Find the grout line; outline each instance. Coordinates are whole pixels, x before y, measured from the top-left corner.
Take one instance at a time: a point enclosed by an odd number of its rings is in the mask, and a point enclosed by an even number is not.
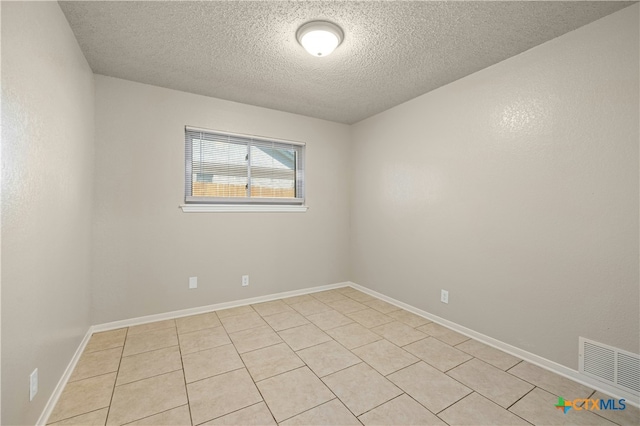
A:
[[[510,413],[516,416],[526,422],[526,423],[534,425],[533,424],[533,423],[522,417],[516,413],[510,410],[511,406],[512,407],[519,401],[535,390],[538,387],[535,387],[521,397],[507,408],[506,410]]]
[[[46,426],[53,426],[61,422],[63,422],[71,420],[77,417],[83,416],[86,415],[99,411],[106,409],[108,409],[108,406],[104,406],[106,407],[101,407],[84,413],[78,414],[73,416],[58,420],[55,422],[51,423],[47,423]],[[106,416],[105,418],[105,424],[106,422]],[[78,423],[73,423],[76,424]]]
[[[117,388],[125,386],[142,381],[153,378],[174,373],[177,371],[181,371],[181,369],[175,369],[175,370],[164,372],[159,374],[155,374],[151,376],[146,377],[139,379],[134,380],[129,382],[120,384],[115,386]]]
[[[216,346],[207,347],[205,348],[196,350],[191,352],[185,353],[183,355],[187,356],[198,353],[215,349],[232,344],[231,339],[229,342],[220,344]],[[182,349],[180,349],[181,355],[182,356]]]
[[[266,404],[264,400],[264,398],[263,400],[232,411],[227,413],[204,421],[194,426],[202,425],[203,423],[210,422],[214,420],[220,419],[227,416],[237,413],[240,411],[256,406],[260,404],[265,404],[266,407]],[[273,416],[267,406],[269,413]],[[275,417],[273,420],[274,420],[275,423]],[[125,426],[127,425],[122,425]]]
[[[308,412],[312,410],[328,403],[332,401],[337,400],[341,402],[338,397],[334,395],[334,397],[327,401],[325,401],[319,404],[304,410],[304,411],[294,414],[294,415],[284,419],[279,423],[277,424],[280,424],[286,421],[291,419]]]
[[[350,368],[357,366],[361,364],[365,364],[368,365],[363,360],[359,360],[361,361],[351,365],[350,365],[330,373],[326,374],[323,376],[319,376],[314,372],[319,379],[324,383],[324,379],[328,378],[328,377],[333,375],[344,371]],[[357,357],[355,354],[353,355]]]
[[[129,424],[152,417],[157,415],[162,414],[175,409],[186,406],[188,407],[188,403],[171,408],[167,409],[157,413],[152,414],[148,416],[133,420],[122,425],[123,426],[129,425]]]
[[[444,411],[456,404],[475,392],[474,390],[468,387],[466,387],[472,391],[458,399],[453,402],[436,413],[436,415],[440,414]]]
[[[175,347],[179,347],[179,344],[174,344],[176,345],[172,345],[159,348],[146,351],[133,354],[129,355],[124,355],[120,357],[122,358],[131,358],[135,356],[146,354],[157,351],[164,350]]]
[[[234,346],[236,350],[240,356],[253,352],[263,349],[264,349],[284,343],[285,342],[281,339],[279,342],[271,343],[267,345],[256,349],[252,349],[248,351],[243,352],[239,352],[237,347]]]
[[[180,345],[178,343],[178,349],[180,357],[180,360],[182,368],[182,373],[184,384],[185,393],[187,400],[187,405],[189,413],[190,421],[191,425],[193,425],[193,417],[192,415],[190,401],[188,388],[186,380],[186,376],[184,368],[184,362],[183,358],[182,349]],[[178,342],[179,340],[179,333],[178,335]]]
[[[468,355],[472,357],[471,358],[456,365],[444,371],[442,371],[443,373],[448,375],[447,373],[454,369],[455,369],[465,364],[470,362],[476,358],[470,355]],[[490,365],[489,363],[488,365]],[[500,371],[502,371],[501,369]],[[449,377],[451,377],[450,375]]]
[[[266,402],[262,393],[257,384],[250,373],[244,361],[240,355],[238,352],[238,354],[244,367],[253,383],[255,388],[258,392],[265,406],[271,415],[272,418],[277,425],[277,422],[273,413]],[[257,402],[256,404],[252,404],[254,405],[258,404]],[[237,353],[237,349],[236,347],[236,351]]]
[[[507,407],[504,409],[508,410],[525,397],[536,389],[537,387],[534,386],[533,388],[528,391],[515,401]],[[483,394],[482,396],[484,396]],[[487,399],[489,399],[488,397]]]
[[[80,364],[82,360],[82,358],[80,358],[80,360],[77,364],[68,381],[67,380],[67,384],[71,383],[75,383],[86,379],[94,378],[99,376],[108,374],[113,373],[118,371],[118,367],[117,366],[115,370],[109,371],[105,371],[98,373],[100,374],[95,374],[77,379],[71,380],[73,374]],[[119,358],[121,361],[122,355],[123,347],[115,347],[117,348],[105,349],[104,351],[112,350],[117,349],[121,349],[120,352]],[[90,353],[93,354],[99,352],[104,352],[102,351],[96,351]]]
[[[116,385],[122,362],[124,352],[124,348],[126,347],[127,336],[128,338],[129,327],[126,327],[125,335],[123,341],[123,350],[118,365],[118,369],[116,373],[116,376],[114,380],[114,383],[109,403],[107,414],[105,421],[105,425],[107,423],[109,418],[111,407],[113,402],[113,398],[115,393]]]
[[[365,411],[358,416],[356,416],[360,421],[359,417],[364,415],[370,412],[383,405],[401,397],[404,395],[407,395],[406,392],[398,387],[402,392],[401,394],[396,396],[373,407]]]

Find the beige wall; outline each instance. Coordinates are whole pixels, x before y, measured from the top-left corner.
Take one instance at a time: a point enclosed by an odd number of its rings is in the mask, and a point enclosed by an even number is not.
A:
[[[578,335],[639,353],[639,260],[638,237],[639,55],[638,4],[537,47],[353,126],[351,224],[352,280],[360,284],[497,339],[572,368],[578,368]],[[439,303],[440,289],[449,290],[449,305]]]
[[[34,424],[90,325],[90,227],[92,200],[94,117],[94,94],[93,75],[57,2],[2,2],[2,260],[2,424]],[[34,400],[29,402],[29,374],[37,367],[39,371],[39,391]]]
[[[344,281],[349,278],[348,183],[349,126],[102,76],[96,76],[96,168],[92,307],[94,324]],[[183,213],[178,207],[184,200],[184,125],[306,142],[306,188],[309,210],[305,213]],[[189,276],[198,276],[199,289],[188,290]],[[242,274],[250,274],[250,287],[240,287]]]

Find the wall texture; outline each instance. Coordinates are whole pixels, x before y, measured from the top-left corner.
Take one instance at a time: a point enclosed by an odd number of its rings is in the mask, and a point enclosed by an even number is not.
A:
[[[56,2],[2,2],[2,278],[2,424],[34,424],[90,325],[90,250],[94,131],[94,90],[93,75],[80,50],[63,14]],[[28,392],[29,374],[37,367],[39,371],[39,392],[31,403]]]
[[[94,324],[344,281],[349,278],[349,219],[349,126],[102,76],[96,76],[96,168],[93,273],[93,320]],[[184,125],[306,142],[307,205],[311,208],[305,213],[183,213],[178,207],[184,200]],[[188,290],[189,276],[199,276],[198,289]],[[241,287],[242,274],[250,274],[250,287]]]
[[[577,370],[578,366],[578,335],[639,353],[639,154],[639,52],[638,5],[634,5],[498,64],[366,120],[352,127],[354,164],[351,205],[351,252],[353,281],[457,323]],[[449,290],[449,305],[439,303],[440,289]]]

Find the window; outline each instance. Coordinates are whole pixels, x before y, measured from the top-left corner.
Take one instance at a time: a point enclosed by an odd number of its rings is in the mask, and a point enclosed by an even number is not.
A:
[[[304,144],[298,143],[185,127],[186,168],[185,179],[185,203],[193,205],[298,206],[302,206],[304,202]]]

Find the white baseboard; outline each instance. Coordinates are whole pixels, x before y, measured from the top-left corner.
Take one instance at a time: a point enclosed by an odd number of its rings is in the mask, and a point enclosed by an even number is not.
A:
[[[92,327],[89,328],[60,379],[46,404],[36,424],[36,425],[41,426],[46,425],[47,421],[60,397],[73,371],[81,356],[93,333]]]
[[[508,344],[427,312],[352,282],[347,282],[348,285],[363,292],[397,306],[429,320],[452,329],[462,334],[495,348],[503,351],[521,359],[557,374],[618,399],[625,399],[626,402],[640,408],[640,398],[637,396],[582,374],[578,371],[567,367],[514,346]]]
[[[106,323],[93,326],[93,332],[99,332],[149,323],[163,320],[172,319],[209,312],[263,302],[323,291],[348,286],[350,282],[343,282],[334,284],[312,287],[304,289],[284,292],[227,302],[174,311]]]
[[[342,282],[334,284],[326,285],[233,301],[145,316],[112,322],[91,326],[87,332],[54,390],[36,424],[45,425],[73,371],[92,334],[99,332],[164,320],[177,318],[252,304],[318,292],[348,286],[385,301],[434,322],[452,329],[462,334],[517,357],[545,369],[616,398],[622,398],[632,405],[640,408],[640,401],[638,397],[593,379],[565,366],[485,335],[407,304],[352,282]]]

